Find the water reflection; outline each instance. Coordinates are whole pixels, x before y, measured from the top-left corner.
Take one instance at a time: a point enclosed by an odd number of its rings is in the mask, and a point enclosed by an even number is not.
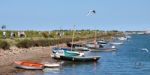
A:
[[[72,72],[73,74],[78,75],[80,73],[84,74],[84,73],[88,74],[86,73],[96,73],[97,70],[100,66],[100,63],[98,62],[73,62],[75,63],[71,62],[66,62],[62,65],[64,66],[63,69],[64,71],[71,70],[72,70]],[[99,67],[97,67],[98,65]],[[76,74],[76,73],[77,73],[78,74]]]
[[[43,72],[50,72],[55,73],[59,73],[60,69],[61,68],[45,68],[44,67]]]

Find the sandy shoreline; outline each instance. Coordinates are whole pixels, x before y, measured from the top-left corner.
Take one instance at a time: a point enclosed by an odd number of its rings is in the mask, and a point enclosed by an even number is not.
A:
[[[0,71],[0,75],[15,75],[16,73],[17,71],[18,73],[18,69],[14,68],[14,61],[21,60],[30,60],[38,62],[55,62],[55,61],[51,59],[50,54],[51,54],[51,50],[49,50],[53,47],[56,47],[54,46],[51,46],[47,47],[33,47],[26,49],[27,48],[22,49],[24,48],[11,47],[10,50],[7,50],[3,51],[5,50],[0,50],[0,68],[1,66]],[[59,47],[66,47],[66,44],[59,44]],[[82,42],[86,42],[84,41],[79,41],[75,43]]]
[[[40,62],[46,62],[44,61],[49,62],[54,62],[49,60],[51,59],[50,56],[51,52],[50,49],[55,46],[50,46],[48,47],[34,47],[26,49],[25,48],[23,49],[21,48],[11,47],[10,50],[0,50],[0,68],[1,66],[0,71],[0,75],[13,75],[11,74],[15,73],[16,69],[14,67],[14,61],[21,60],[30,60]],[[65,44],[61,44],[58,46],[62,47],[66,46]]]

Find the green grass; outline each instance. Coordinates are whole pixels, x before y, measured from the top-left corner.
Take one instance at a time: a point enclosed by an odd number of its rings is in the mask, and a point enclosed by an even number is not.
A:
[[[73,31],[69,30],[62,30],[46,31],[24,31],[26,35],[26,37],[24,38],[20,38],[17,36],[14,39],[10,39],[10,33],[13,32],[16,34],[16,35],[18,35],[17,32],[19,31],[12,31],[6,30],[7,38],[8,39],[2,39],[2,32],[4,31],[0,31],[0,36],[1,40],[6,41],[9,45],[10,46],[16,46],[20,48],[26,48],[38,46],[44,46],[44,47],[46,46],[55,45],[59,43],[59,44],[62,43],[71,42],[72,40]],[[95,35],[95,30],[76,30],[74,38],[74,41],[84,40],[89,39],[93,39]],[[115,36],[122,36],[125,35],[121,32],[115,31],[108,31],[106,32],[102,31],[98,31],[97,29],[96,34],[97,32],[97,38],[100,39],[110,39]],[[63,33],[62,37],[61,38],[56,34],[59,33]],[[9,46],[7,45],[6,45],[7,47]],[[3,46],[5,46],[4,44]]]

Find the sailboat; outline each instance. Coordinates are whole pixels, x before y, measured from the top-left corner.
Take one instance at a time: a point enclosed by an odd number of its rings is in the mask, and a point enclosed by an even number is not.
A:
[[[110,45],[110,47],[106,47],[106,45],[104,45],[98,44],[97,39],[97,32],[95,30],[95,34],[94,43],[87,43],[86,45],[90,50],[90,51],[94,52],[97,51],[101,52],[102,50],[102,52],[115,51],[116,49],[116,48],[114,45]]]
[[[99,60],[101,57],[99,56],[75,56],[67,55],[69,56],[66,55],[64,56],[60,56],[60,59],[69,61],[82,62],[90,62]],[[73,43],[74,39],[74,35],[75,31],[73,31],[73,35],[72,42]],[[72,43],[71,46],[71,51],[73,49],[73,45]]]
[[[67,46],[71,48],[71,50],[80,51],[88,51],[90,50],[86,47],[85,46],[84,44],[78,43],[74,43],[75,30],[74,29],[73,31],[72,42],[71,43],[69,42],[68,41]],[[75,29],[75,25],[74,28]]]
[[[72,46],[71,49],[67,48],[66,48],[55,47],[51,49],[52,51],[51,57],[58,59],[60,59],[60,56],[83,56],[85,54],[80,52],[74,51],[72,50]],[[72,37],[72,41],[73,43],[73,39]],[[74,37],[74,32],[73,35]]]

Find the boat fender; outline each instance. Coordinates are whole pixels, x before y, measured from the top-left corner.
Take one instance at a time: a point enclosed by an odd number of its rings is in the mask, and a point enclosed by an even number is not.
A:
[[[71,59],[74,61],[74,58]]]
[[[92,58],[95,60],[96,60],[96,57]]]

